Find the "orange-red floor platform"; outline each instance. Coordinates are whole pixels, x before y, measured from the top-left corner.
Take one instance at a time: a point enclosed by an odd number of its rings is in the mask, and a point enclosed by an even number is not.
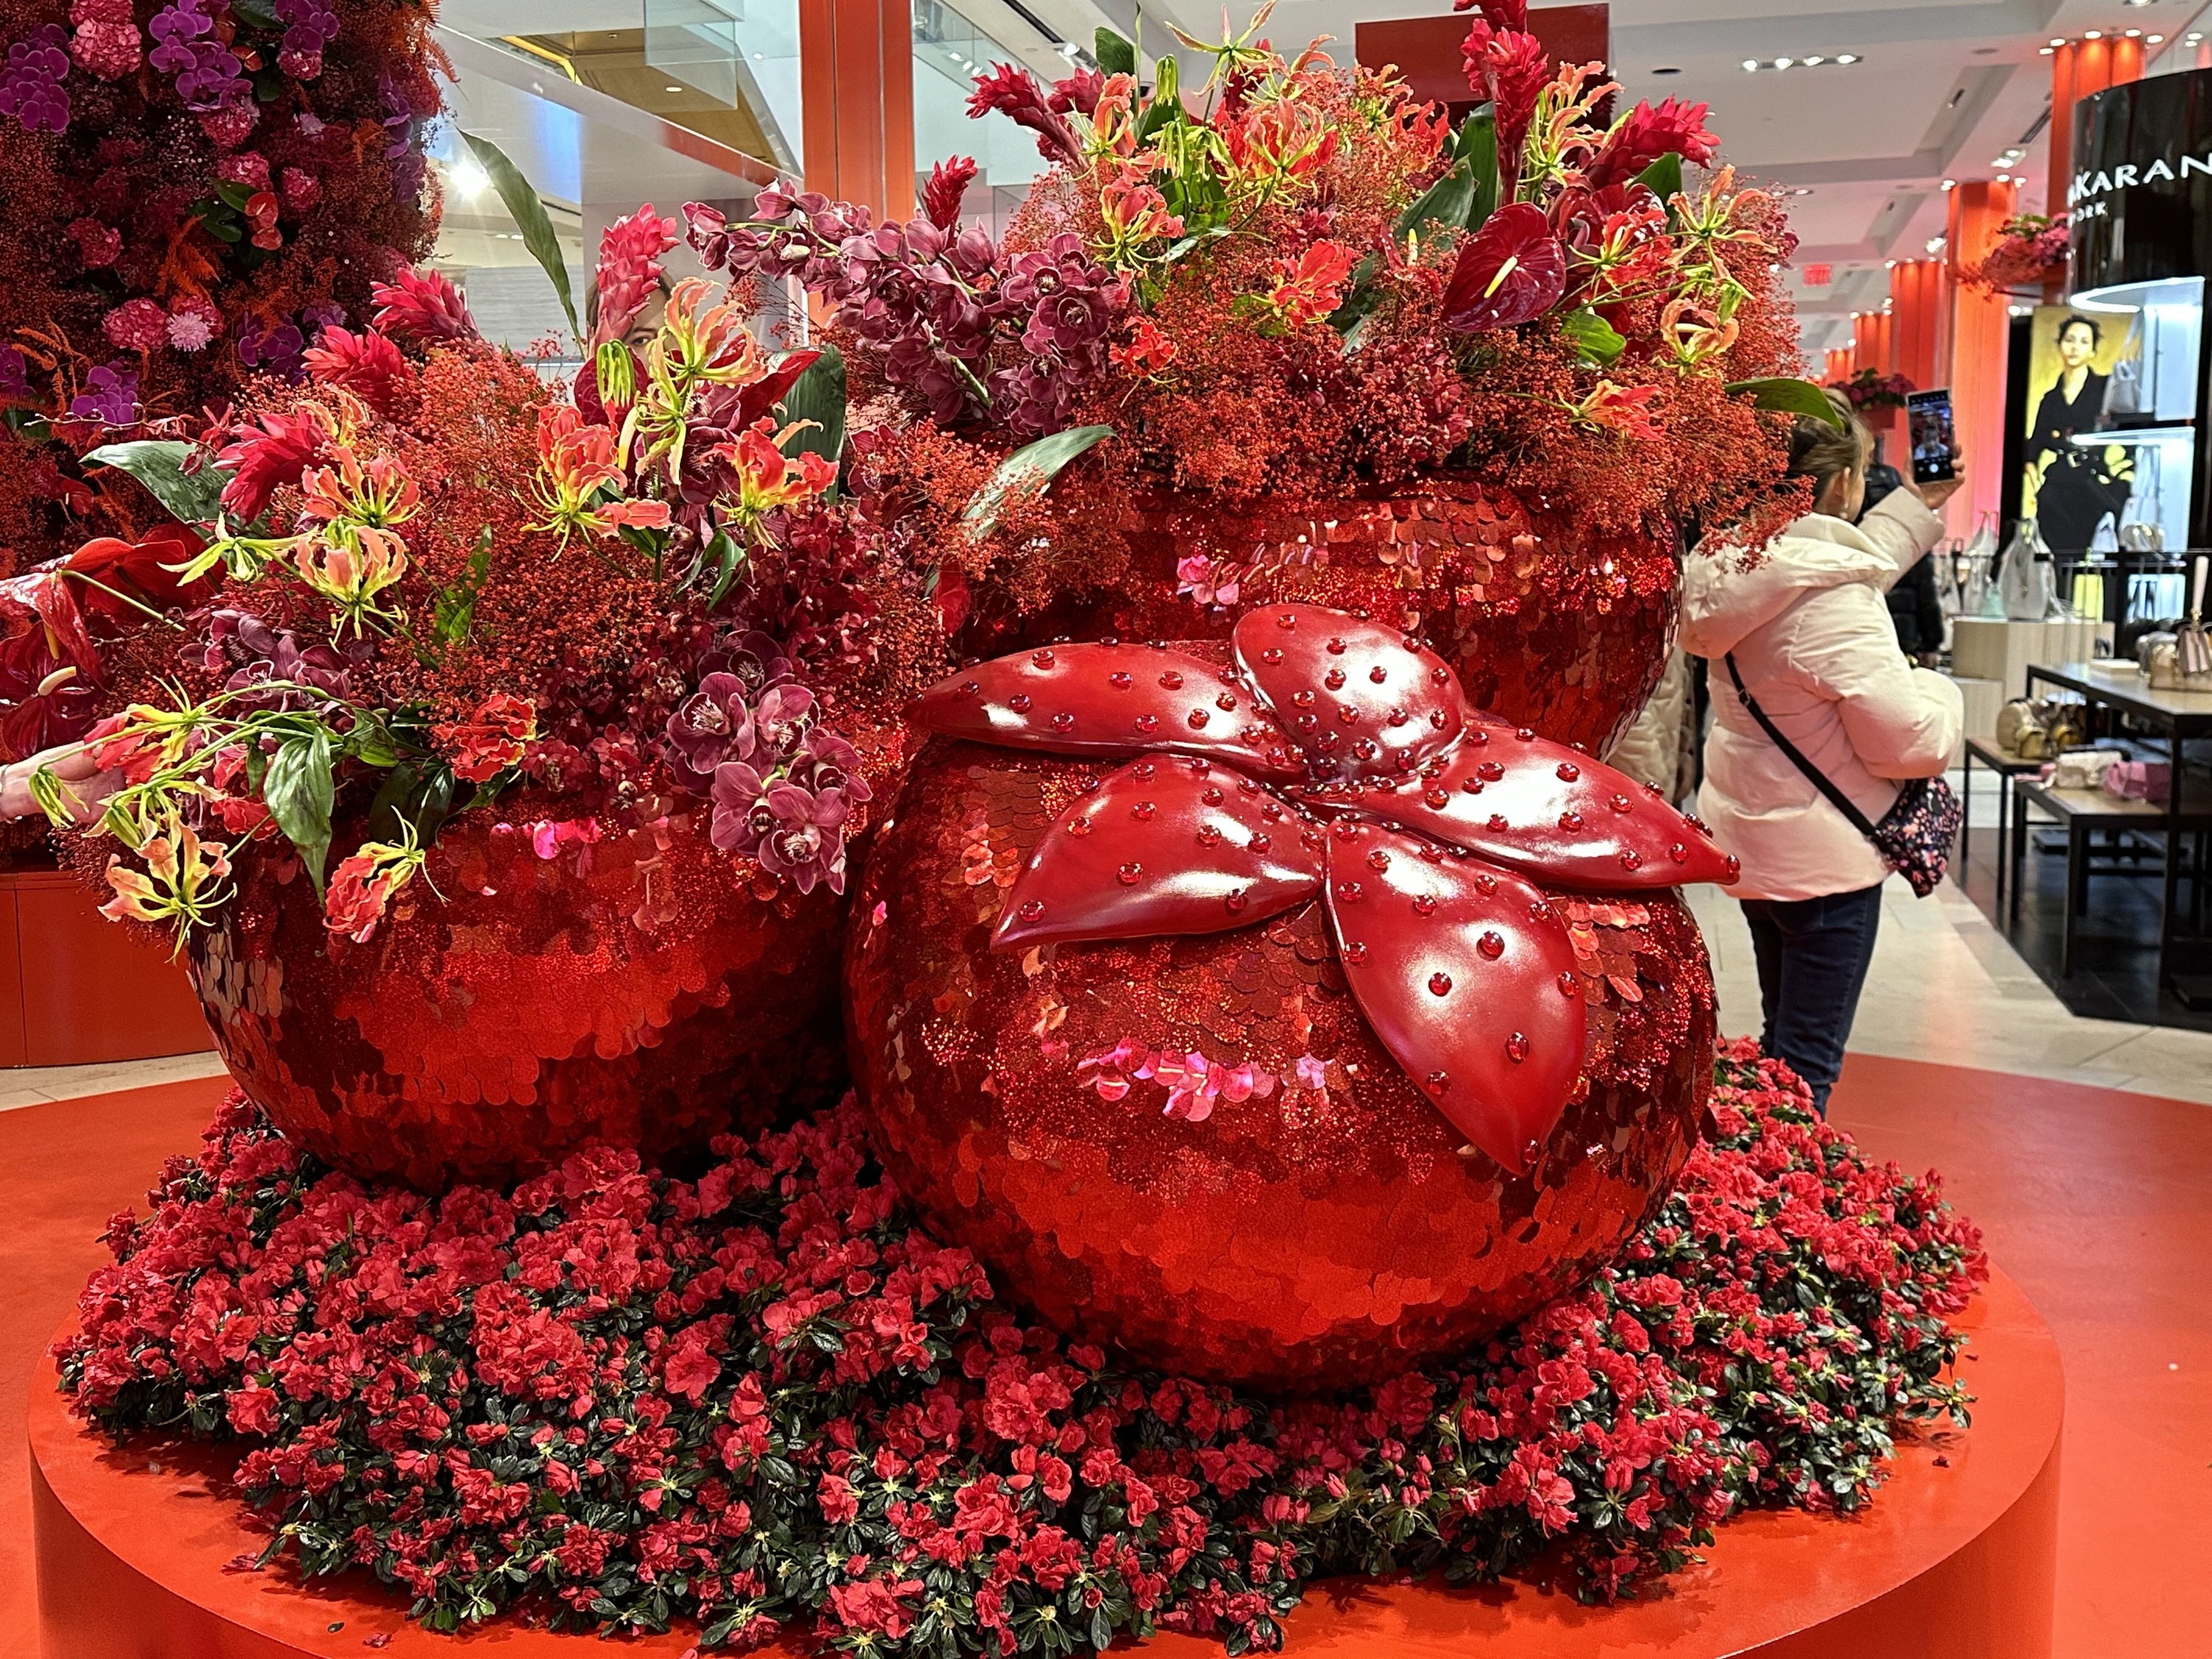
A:
[[[2212,1554],[2212,1490],[2203,1423],[2212,1417],[2212,1334],[2203,1318],[2202,1264],[2212,1239],[2212,1109],[1945,1067],[1855,1059],[1838,1101],[1838,1115],[1878,1153],[1947,1170],[1960,1202],[1988,1228],[1993,1252],[2050,1317],[2069,1375],[2055,1653],[2065,1659],[2206,1651],[2212,1592],[2200,1567]],[[0,1267],[0,1656],[37,1652],[24,1410],[39,1350],[100,1253],[95,1237],[110,1212],[136,1197],[164,1154],[191,1146],[221,1085],[208,1081],[0,1114],[0,1213],[9,1218]],[[1365,1653],[1459,1651],[1468,1632],[1412,1622],[1388,1593],[1364,1592],[1326,1620]],[[1653,1608],[1677,1621],[1694,1618],[1709,1588],[1687,1577]],[[1521,1594],[1525,1608],[1563,1632],[1596,1617]],[[1657,1655],[1690,1651],[1644,1640],[1621,1649],[1621,1626],[1591,1651]],[[1310,1651],[1352,1651],[1312,1624],[1295,1642]],[[1751,1518],[1749,1528],[1848,1525],[1784,1516]]]

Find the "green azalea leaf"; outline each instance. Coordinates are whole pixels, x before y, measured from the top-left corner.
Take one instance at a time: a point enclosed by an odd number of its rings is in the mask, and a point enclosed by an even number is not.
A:
[[[574,335],[581,340],[584,333],[578,323],[566,265],[548,213],[538,193],[501,149],[490,140],[464,133],[460,135],[489,177],[519,228],[527,249],[550,277]]]
[[[979,544],[993,532],[1008,500],[1018,493],[1039,494],[1072,461],[1113,434],[1112,427],[1102,424],[1070,428],[1035,441],[1007,457],[966,507],[963,515],[963,533],[970,544]]]
[[[1561,333],[1585,361],[1599,368],[1609,365],[1621,355],[1626,344],[1625,338],[1592,308],[1582,307],[1563,317],[1560,323]]]
[[[1820,419],[1841,430],[1846,426],[1821,387],[1800,379],[1775,377],[1728,383],[1724,390],[1732,394],[1750,393],[1754,407]]]
[[[179,521],[195,526],[213,522],[219,511],[220,495],[229,476],[213,465],[213,454],[187,441],[147,440],[104,446],[85,454],[84,464],[110,467],[138,480]],[[185,464],[197,451],[200,458],[197,471],[185,472]]]
[[[1092,57],[1104,75],[1126,74],[1133,77],[1137,72],[1135,47],[1132,42],[1111,28],[1101,27],[1095,31]]]
[[[298,851],[319,895],[323,890],[324,869],[331,841],[335,789],[331,737],[327,732],[318,730],[286,739],[270,759],[264,782],[263,799],[276,824]]]
[[[837,347],[825,341],[819,343],[820,356],[794,382],[781,402],[785,422],[815,422],[793,435],[787,453],[812,452],[836,464],[844,448],[847,413],[847,369]]]

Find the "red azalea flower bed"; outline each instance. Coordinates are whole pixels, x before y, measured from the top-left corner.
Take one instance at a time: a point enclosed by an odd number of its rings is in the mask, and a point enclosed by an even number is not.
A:
[[[417,1614],[446,1630],[514,1607],[579,1628],[702,1625],[701,1647],[753,1645],[795,1624],[820,1644],[890,1653],[1061,1651],[1165,1628],[1217,1635],[1232,1653],[1273,1645],[1310,1580],[1327,1572],[1442,1570],[1459,1579],[1565,1569],[1596,1600],[1678,1567],[1732,1510],[1762,1504],[1851,1510],[1869,1500],[1899,1425],[1965,1411],[1950,1316],[1986,1273],[1976,1230],[1948,1210],[1936,1181],[1865,1164],[1844,1134],[1815,1121],[1788,1072],[1741,1045],[1723,1050],[1710,1132],[1674,1195],[1607,1272],[1452,1370],[1407,1375],[1344,1401],[1268,1404],[1194,1382],[1125,1373],[996,1302],[976,1262],[911,1227],[867,1152],[854,1104],[752,1142],[726,1142],[696,1182],[640,1169],[634,1154],[595,1150],[506,1194],[462,1188],[434,1200],[319,1170],[234,1097],[197,1157],[168,1167],[144,1219],[119,1215],[61,1366],[81,1413],[118,1435],[156,1423],[240,1440],[238,1480],[309,1573],[362,1565],[418,1596]]]

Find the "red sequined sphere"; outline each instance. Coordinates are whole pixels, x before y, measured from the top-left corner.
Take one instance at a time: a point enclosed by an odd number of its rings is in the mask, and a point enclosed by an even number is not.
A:
[[[820,886],[806,897],[771,882],[756,894],[753,866],[715,851],[700,818],[537,852],[529,827],[477,814],[450,823],[368,943],[356,945],[325,928],[320,904],[295,860],[258,848],[239,857],[239,896],[191,945],[191,970],[225,1062],[243,1089],[287,1134],[343,1170],[434,1190],[455,1180],[501,1183],[552,1164],[587,1140],[607,1140],[662,1157],[743,1126],[799,1085],[824,1083],[836,1063],[836,965],[843,902]]]
[[[1572,1287],[1614,1254],[1667,1191],[1693,1144],[1710,1081],[1716,1018],[1709,963],[1694,922],[1672,891],[1622,900],[1554,893],[1577,954],[1573,990],[1588,1003],[1588,1036],[1576,1093],[1528,1177],[1513,1178],[1454,1131],[1377,1042],[1352,1000],[1316,905],[1221,934],[992,952],[988,943],[1012,883],[1049,823],[1104,769],[1097,765],[939,740],[925,750],[873,854],[853,911],[845,970],[848,1042],[882,1158],[937,1231],[976,1252],[998,1285],[1056,1324],[1170,1371],[1265,1388],[1330,1388],[1462,1347]],[[1513,1009],[1480,1012],[1510,1042]]]
[[[1056,605],[1015,627],[973,629],[968,653],[983,657],[1053,638],[1128,640],[1226,638],[1237,617],[1259,604],[1296,600],[1361,612],[1423,637],[1454,667],[1471,702],[1553,738],[1601,755],[1646,702],[1664,668],[1674,615],[1677,562],[1673,545],[1646,539],[1598,537],[1559,513],[1534,510],[1512,495],[1464,480],[1437,479],[1417,493],[1343,501],[1323,514],[1235,515],[1208,501],[1166,499],[1132,510],[1124,526],[1133,550],[1133,568],[1113,594]]]

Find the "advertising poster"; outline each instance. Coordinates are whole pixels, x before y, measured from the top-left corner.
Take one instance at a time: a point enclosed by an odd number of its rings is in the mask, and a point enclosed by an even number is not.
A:
[[[2117,418],[2136,412],[2141,380],[2140,313],[2044,306],[2033,313],[2027,403],[2027,420],[2021,513],[2035,520],[2046,546],[2057,554],[2112,547],[2135,484],[2130,451],[2118,445],[2078,445],[2076,435],[2111,430]]]

